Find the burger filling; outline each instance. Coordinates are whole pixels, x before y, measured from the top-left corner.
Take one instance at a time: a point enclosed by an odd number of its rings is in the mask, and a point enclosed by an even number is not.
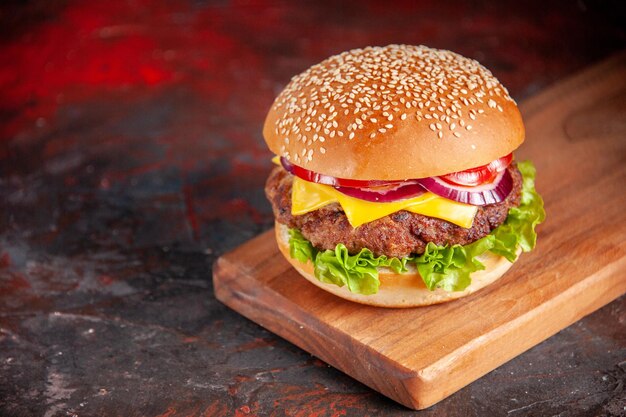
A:
[[[353,293],[372,294],[378,291],[378,268],[382,266],[390,268],[396,272],[406,272],[407,262],[414,262],[427,287],[432,290],[442,288],[447,291],[461,291],[471,283],[470,274],[485,268],[478,258],[487,251],[503,256],[513,263],[519,250],[528,251],[534,247],[536,239],[534,227],[544,219],[543,201],[534,188],[535,169],[530,162],[508,165],[505,174],[511,178],[511,190],[503,200],[496,203],[475,206],[473,219],[465,226],[447,220],[437,213],[431,216],[407,210],[399,210],[354,227],[342,205],[337,202],[326,204],[302,214],[293,214],[294,181],[302,181],[281,167],[274,168],[267,181],[265,192],[272,205],[276,221],[290,228],[290,244],[291,256],[303,262],[313,261],[316,277],[323,282],[347,286]]]
[[[270,174],[265,188],[266,194],[272,205],[276,220],[280,223],[296,229],[319,250],[334,250],[337,245],[343,243],[351,254],[357,253],[364,248],[371,250],[377,257],[381,255],[400,258],[415,254],[423,254],[428,241],[440,246],[460,244],[465,245],[473,242],[487,235],[504,222],[510,208],[519,206],[522,183],[521,175],[516,165],[511,165],[508,169],[513,179],[513,189],[506,199],[499,203],[478,207],[470,228],[465,228],[442,219],[402,210],[354,228],[350,223],[341,205],[336,202],[301,215],[292,215],[292,188],[295,177],[280,167],[274,168]]]

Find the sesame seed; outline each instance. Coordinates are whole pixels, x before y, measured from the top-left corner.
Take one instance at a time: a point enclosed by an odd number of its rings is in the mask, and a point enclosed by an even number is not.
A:
[[[455,131],[454,133],[453,131],[453,135],[458,138],[459,137],[461,137],[461,134],[459,132]]]
[[[324,147],[320,147],[319,149],[322,154],[325,154],[326,153],[326,149]]]
[[[404,120],[408,117],[407,116],[404,112],[403,114],[401,114],[400,118],[402,119],[400,120]]]

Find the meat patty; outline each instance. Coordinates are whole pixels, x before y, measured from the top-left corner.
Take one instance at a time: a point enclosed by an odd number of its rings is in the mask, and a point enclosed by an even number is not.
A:
[[[513,177],[513,189],[507,198],[499,203],[479,207],[471,229],[467,229],[443,220],[414,213],[403,210],[354,228],[350,224],[340,205],[336,202],[306,214],[295,216],[291,214],[291,193],[293,176],[280,167],[275,167],[270,174],[265,187],[266,196],[271,203],[275,217],[278,222],[299,230],[318,249],[334,249],[338,243],[343,243],[351,254],[357,253],[363,248],[368,248],[376,255],[385,255],[391,257],[404,257],[413,253],[418,254],[423,253],[427,242],[433,242],[438,245],[468,244],[485,236],[505,221],[509,208],[519,205],[522,182],[522,176],[514,163],[508,169]]]

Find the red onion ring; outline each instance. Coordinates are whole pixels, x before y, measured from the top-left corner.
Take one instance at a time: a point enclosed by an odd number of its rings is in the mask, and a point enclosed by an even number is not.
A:
[[[371,202],[389,202],[416,197],[426,192],[425,190],[420,184],[415,181],[410,181],[391,187],[385,187],[381,189],[371,188],[365,188],[345,187],[339,186],[333,187],[338,191],[348,196]]]
[[[433,193],[448,199],[463,203],[480,206],[498,203],[505,200],[510,193],[513,187],[513,179],[508,169],[500,172],[493,182],[473,187],[456,186],[449,183],[438,177],[421,178],[417,180],[424,188]]]

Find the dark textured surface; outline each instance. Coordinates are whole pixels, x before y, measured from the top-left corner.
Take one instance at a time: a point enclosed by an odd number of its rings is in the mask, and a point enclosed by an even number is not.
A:
[[[622,297],[424,412],[410,412],[236,314],[215,300],[211,283],[211,264],[219,255],[272,226],[271,208],[263,194],[263,184],[271,166],[260,132],[266,109],[289,77],[333,53],[367,44],[412,43],[448,48],[480,60],[495,73],[517,99],[523,99],[554,82],[625,47],[624,14],[619,2],[518,2],[491,4],[480,1],[463,3],[359,2],[288,4],[274,2],[110,1],[102,2],[42,1],[4,3],[0,8],[0,282],[0,415],[240,416],[247,415],[333,416],[394,415],[469,416],[625,415],[626,398],[626,300]]]

